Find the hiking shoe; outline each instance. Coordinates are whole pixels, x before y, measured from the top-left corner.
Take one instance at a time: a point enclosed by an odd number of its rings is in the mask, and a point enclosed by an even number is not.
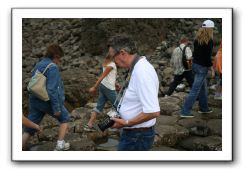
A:
[[[64,142],[63,144],[59,145],[57,144],[55,149],[53,150],[56,151],[65,151],[70,149],[70,143],[68,143]]]
[[[97,130],[93,127],[90,128],[87,124],[83,126],[84,131],[89,131],[90,132],[95,131]]]
[[[180,117],[183,118],[193,118],[194,116],[192,114],[186,115],[180,114]]]
[[[212,109],[207,110],[209,111],[200,111],[199,109],[198,113],[203,114],[208,114],[213,112]]]

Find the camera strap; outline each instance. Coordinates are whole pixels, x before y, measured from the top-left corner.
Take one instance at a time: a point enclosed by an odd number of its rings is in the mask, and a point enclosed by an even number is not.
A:
[[[138,61],[142,58],[144,58],[136,54],[131,66],[131,67],[125,77],[125,83],[124,81],[123,85],[120,90],[113,105],[113,109],[117,109],[118,113],[121,106],[121,104],[123,100],[125,93],[126,90],[124,90],[128,87],[132,72],[133,72],[134,67]],[[116,106],[117,104],[118,106],[118,107]]]

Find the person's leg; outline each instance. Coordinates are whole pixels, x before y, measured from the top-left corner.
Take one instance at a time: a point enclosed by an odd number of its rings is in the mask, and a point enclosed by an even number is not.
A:
[[[68,110],[63,106],[62,106],[60,115],[58,116],[52,115],[54,114],[49,113],[52,117],[56,118],[60,123],[58,134],[58,138],[57,143],[55,150],[61,151],[62,150],[68,150],[70,148],[70,144],[65,142],[64,139],[69,127],[69,124],[70,118]]]
[[[216,90],[215,94],[214,99],[219,100],[223,99],[222,98],[222,77],[220,73],[218,82],[216,86],[217,86],[216,89]]]
[[[93,126],[94,121],[95,122],[97,116],[97,112],[93,111],[92,113],[91,111],[91,115],[89,120],[87,124],[89,128],[92,128]]]
[[[123,130],[121,134],[120,139],[117,150],[120,151],[149,151],[152,146],[154,141],[155,133],[154,129],[152,128],[153,129],[148,129],[148,131],[127,131]]]
[[[149,131],[143,132],[141,134],[141,139],[138,139],[138,143],[136,145],[137,148],[135,149],[138,151],[149,151],[151,149],[154,142],[155,133],[154,129],[150,129]]]
[[[107,99],[104,93],[105,89],[105,88],[106,87],[101,84],[99,87],[99,96],[97,102],[97,104],[96,109],[95,107],[92,113],[91,111],[91,115],[89,120],[87,124],[89,128],[93,128],[92,127],[96,119],[97,115],[97,113],[102,113],[104,107],[107,100]]]
[[[26,145],[30,139],[31,137],[31,135],[29,133],[25,132],[24,132],[22,136],[22,150],[26,150]]]
[[[207,81],[205,78],[204,81],[201,87],[199,94],[199,108],[201,112],[207,112],[209,111],[208,104],[208,92],[207,85]]]
[[[192,70],[188,71],[185,71],[184,73],[184,77],[185,77],[187,81],[189,86],[192,87],[193,81],[194,81],[194,77],[192,71]]]
[[[126,131],[122,130],[122,134],[121,132],[119,143],[117,149],[119,151],[135,151],[136,149],[136,142],[139,138],[139,134],[135,132],[131,131]]]
[[[117,95],[116,91],[115,90],[111,90],[107,88],[104,90],[104,94],[106,98],[106,99],[110,101],[110,103],[116,107],[117,107],[117,104],[119,103],[115,103],[115,102]]]
[[[34,100],[30,98],[29,99],[29,110],[28,119],[37,124],[39,124],[43,118],[45,114],[44,112],[40,110],[41,105],[37,105],[39,104]],[[33,136],[35,134],[36,130],[32,128],[25,127],[24,130],[24,132],[22,136],[22,145],[23,149],[26,149],[26,145],[30,139],[32,135]]]
[[[181,115],[182,115],[186,116],[191,114],[190,110],[191,110],[194,103],[197,97],[198,97],[203,84],[205,83],[206,75],[207,77],[207,72],[208,68],[206,67],[200,66],[202,65],[193,64],[193,71],[195,72],[194,81],[190,92],[185,102],[181,111]]]
[[[64,140],[64,138],[68,129],[69,125],[68,123],[61,123],[59,129],[58,136],[58,140]]]
[[[167,92],[165,94],[169,96],[173,93],[177,86],[178,85],[180,84],[184,76],[183,77],[183,73],[182,75],[175,75],[174,78],[173,82],[171,83],[169,88]]]

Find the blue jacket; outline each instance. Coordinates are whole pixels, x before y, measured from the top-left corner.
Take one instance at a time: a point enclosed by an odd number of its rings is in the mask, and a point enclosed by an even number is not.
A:
[[[46,102],[49,103],[50,101],[52,109],[53,113],[57,112],[61,112],[61,109],[64,104],[65,97],[64,93],[64,89],[63,82],[61,78],[58,66],[55,63],[51,65],[45,73],[44,75],[47,77],[47,90],[49,97],[50,100]],[[34,76],[35,73],[37,69],[38,70],[42,73],[47,66],[47,65],[51,63],[53,61],[49,58],[48,57],[44,57],[41,61],[36,64],[32,72],[32,76]],[[31,95],[31,97],[30,102],[34,101],[33,102],[33,103],[38,104],[38,101],[41,105],[44,102],[33,95]]]

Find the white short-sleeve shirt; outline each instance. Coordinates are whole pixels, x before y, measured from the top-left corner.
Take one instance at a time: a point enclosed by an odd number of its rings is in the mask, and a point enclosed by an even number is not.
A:
[[[109,89],[111,90],[115,90],[115,85],[117,73],[117,68],[115,63],[114,62],[110,62],[109,64],[104,67],[103,68],[103,73],[107,67],[112,67],[112,69],[109,73],[101,82],[101,83]]]
[[[143,112],[144,113],[148,113],[159,112],[160,110],[159,102],[158,98],[159,82],[157,74],[153,66],[147,61],[145,57],[141,58],[136,64],[132,73],[128,88],[126,89],[124,97],[120,102],[121,106],[119,109],[120,114],[123,119],[128,120],[133,118]],[[154,125],[156,122],[156,118],[155,118],[148,121],[132,126],[134,128],[146,127],[150,127]]]

